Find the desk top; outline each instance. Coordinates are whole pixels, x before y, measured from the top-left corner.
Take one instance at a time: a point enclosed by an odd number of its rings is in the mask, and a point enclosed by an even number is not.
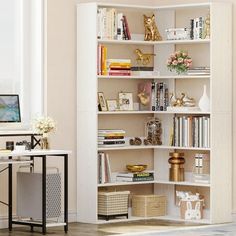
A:
[[[73,151],[65,150],[54,150],[48,149],[50,150],[45,150],[35,149],[37,150],[25,151],[19,151],[5,152],[1,152],[0,150],[0,157],[11,157],[28,156],[41,156],[45,155],[47,156],[60,155],[71,154],[72,152]]]

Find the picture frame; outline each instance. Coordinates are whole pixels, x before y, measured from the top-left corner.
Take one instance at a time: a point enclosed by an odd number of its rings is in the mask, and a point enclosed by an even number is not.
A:
[[[106,100],[107,104],[107,107],[108,111],[115,111],[119,110],[118,107],[118,105],[117,100],[113,99],[109,100]]]
[[[127,110],[133,110],[133,94],[130,92],[120,92],[118,96],[119,96],[119,104],[120,110],[126,111]]]
[[[102,92],[98,92],[98,110],[101,111],[107,111],[107,106],[106,101],[104,95],[104,93]]]

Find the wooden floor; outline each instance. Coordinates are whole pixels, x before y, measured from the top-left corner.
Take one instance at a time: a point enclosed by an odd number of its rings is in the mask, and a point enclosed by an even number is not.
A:
[[[64,235],[71,236],[99,236],[114,235],[118,235],[124,233],[141,232],[145,232],[151,229],[158,232],[160,228],[163,229],[171,227],[177,229],[181,227],[195,226],[195,224],[187,224],[174,222],[155,220],[144,220],[140,221],[134,221],[122,223],[114,223],[98,225],[91,224],[75,223],[69,223],[69,233],[65,234],[62,227],[53,227],[47,229],[47,235],[64,236]],[[34,232],[30,232],[30,227],[14,227],[12,233],[5,229],[0,230],[0,236],[33,236],[42,235],[40,229],[36,227]]]

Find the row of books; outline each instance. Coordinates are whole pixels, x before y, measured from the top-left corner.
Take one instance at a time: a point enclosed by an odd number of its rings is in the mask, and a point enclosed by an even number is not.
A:
[[[98,146],[101,147],[124,146],[125,144],[125,133],[127,133],[123,130],[105,129],[99,129],[98,132]]]
[[[174,131],[172,143],[173,146],[188,147],[195,147],[208,148],[210,145],[210,117],[208,116],[175,116],[173,120],[173,131]]]
[[[97,34],[98,39],[105,39],[126,40],[130,40],[131,36],[128,24],[127,18],[122,12],[118,12],[117,9],[113,8],[99,8],[97,14],[98,29]]]
[[[141,103],[141,110],[163,111],[166,111],[168,106],[169,106],[169,92],[167,84],[164,82],[143,82],[138,84],[138,95],[146,98],[147,101],[145,106],[142,105],[142,101],[141,100],[143,98],[140,98]]]
[[[109,156],[108,154],[103,152],[99,152],[98,155],[98,183],[101,184],[107,183],[111,182],[111,170]]]
[[[134,173],[128,172],[118,172],[116,176],[116,181],[119,182],[131,182],[148,181],[153,181],[154,179],[154,172],[152,171],[147,171],[143,172],[138,172]]]
[[[194,67],[190,69],[187,71],[188,75],[209,75],[210,73],[210,67],[206,67],[202,66],[204,67]]]
[[[210,161],[209,154],[196,153],[194,157],[195,161],[195,174],[209,174],[210,172]]]
[[[100,75],[120,76],[130,76],[131,74],[131,59],[108,59],[107,56],[107,47],[103,45],[99,44],[97,48],[97,74]]]
[[[193,18],[195,19],[190,19],[190,39],[204,39],[203,30],[204,32],[204,23],[205,17],[199,16],[201,17]]]

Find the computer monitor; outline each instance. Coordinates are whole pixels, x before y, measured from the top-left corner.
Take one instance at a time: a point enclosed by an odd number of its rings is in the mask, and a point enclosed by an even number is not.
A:
[[[20,106],[19,99],[19,95],[15,94],[0,94],[0,123],[17,122],[21,122]]]

